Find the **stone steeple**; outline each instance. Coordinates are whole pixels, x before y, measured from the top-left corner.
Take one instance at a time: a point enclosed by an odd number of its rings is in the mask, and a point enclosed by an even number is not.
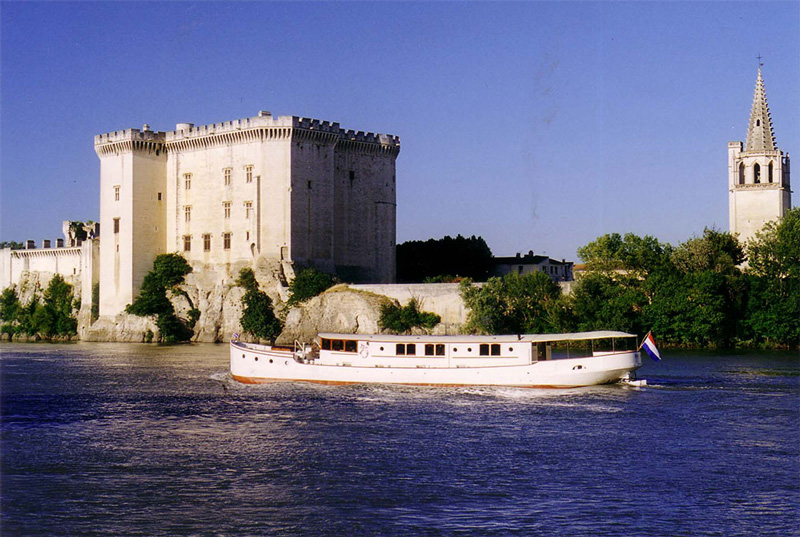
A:
[[[760,66],[759,67],[746,141],[728,142],[729,229],[731,233],[738,234],[740,241],[745,242],[755,237],[767,222],[778,220],[784,216],[791,206],[790,167],[789,155],[780,150],[776,144]]]
[[[760,67],[759,67],[750,118],[745,148],[746,152],[750,153],[754,152],[775,151],[777,148],[774,138],[773,129],[762,76]]]

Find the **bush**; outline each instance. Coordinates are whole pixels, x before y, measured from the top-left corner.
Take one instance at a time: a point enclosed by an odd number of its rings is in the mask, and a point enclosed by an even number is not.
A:
[[[294,305],[314,297],[320,294],[337,283],[337,280],[332,276],[313,268],[308,268],[301,271],[290,284],[289,289],[289,298],[286,304]]]
[[[418,301],[412,298],[407,305],[402,307],[391,302],[382,304],[379,322],[380,329],[387,330],[396,333],[405,333],[410,332],[412,328],[417,327],[428,329],[434,328],[441,320],[440,316],[434,313],[420,311]]]
[[[152,270],[146,274],[142,282],[139,296],[130,304],[126,308],[126,312],[139,316],[154,316],[161,335],[162,341],[170,343],[190,340],[193,334],[192,328],[184,321],[178,318],[174,311],[174,307],[167,296],[167,291],[184,296],[190,303],[190,318],[196,321],[200,313],[194,308],[185,291],[178,287],[184,280],[186,275],[192,272],[192,268],[182,256],[174,253],[158,255],[154,261]]]
[[[244,306],[240,322],[242,330],[260,339],[267,340],[273,342],[280,333],[282,329],[281,323],[274,313],[272,302],[268,295],[260,290],[252,269],[246,268],[241,270],[236,284],[246,290],[242,302]]]
[[[4,321],[1,332],[11,337],[15,334],[19,333],[51,339],[55,337],[70,337],[77,334],[77,320],[73,314],[74,310],[73,289],[60,275],[56,274],[51,280],[44,294],[42,303],[34,295],[30,303],[26,305],[20,304],[16,291],[12,288],[7,288],[0,295],[0,319]]]
[[[496,334],[549,333],[562,331],[567,321],[566,303],[561,294],[560,287],[542,272],[537,271],[527,274],[510,273],[502,278],[492,277],[481,287],[473,286],[469,280],[464,280],[461,284],[461,293],[465,304],[469,309],[466,328],[470,332]]]

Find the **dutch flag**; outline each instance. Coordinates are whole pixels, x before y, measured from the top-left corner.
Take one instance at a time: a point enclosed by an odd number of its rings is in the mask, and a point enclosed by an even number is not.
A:
[[[657,348],[651,332],[648,332],[640,346],[640,350],[644,349],[647,354],[655,361],[661,361],[661,356]]]

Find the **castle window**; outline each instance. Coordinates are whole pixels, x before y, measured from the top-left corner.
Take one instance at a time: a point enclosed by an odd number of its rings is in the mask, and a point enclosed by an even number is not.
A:
[[[252,212],[253,208],[252,205],[252,201],[246,201],[244,202],[245,212],[245,218],[250,220]]]
[[[352,189],[355,178],[355,172],[353,171],[349,171],[349,176],[350,186]]]
[[[184,235],[183,238],[183,251],[187,252],[191,251],[191,236],[189,235]]]
[[[162,201],[162,193],[160,192],[158,192],[158,196],[157,197],[158,201]]]
[[[193,174],[189,173],[184,174],[185,189],[187,190],[191,189],[191,183],[192,175]]]
[[[760,184],[761,180],[761,171],[760,166],[757,162],[754,166],[754,184]]]
[[[231,214],[231,202],[223,202],[224,216],[226,219],[230,218]]]
[[[116,185],[118,186],[114,186],[114,195],[115,201],[119,201],[120,199],[120,186]]]
[[[113,221],[113,230],[114,234],[118,234],[120,231],[120,218],[114,218]]]
[[[745,183],[745,168],[744,163],[740,163],[739,170],[739,180],[738,178],[739,185],[744,185]]]
[[[224,168],[223,171],[224,185],[230,185],[231,183],[231,175],[232,171],[231,168]]]
[[[768,183],[773,183],[773,173],[774,169],[772,160],[770,162],[768,168]]]
[[[203,248],[205,252],[207,252],[211,250],[211,235],[209,234],[203,234]]]
[[[192,210],[191,206],[184,206],[185,223],[186,222],[190,222],[191,220],[191,210]]]
[[[225,232],[227,233],[223,233],[223,249],[226,250],[230,250],[231,242],[231,233],[229,232]]]
[[[760,119],[757,119],[756,122],[756,126],[760,126]]]
[[[247,183],[251,183],[253,178],[253,165],[247,165],[246,167],[245,165],[246,181]]]

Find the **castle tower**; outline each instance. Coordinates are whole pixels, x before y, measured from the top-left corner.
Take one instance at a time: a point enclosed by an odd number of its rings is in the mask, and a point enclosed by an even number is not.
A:
[[[100,226],[101,234],[100,257],[100,293],[99,314],[112,316],[123,311],[126,305],[131,303],[138,292],[145,274],[151,269],[155,256],[166,251],[166,169],[167,159],[163,132],[152,132],[146,124],[143,129],[129,129],[95,136],[95,149],[100,161]]]
[[[789,156],[778,149],[776,144],[761,71],[759,67],[747,134],[746,143],[738,142],[728,142],[729,191],[729,232],[738,234],[740,241],[744,242],[752,238],[767,222],[782,218],[791,205],[790,174]]]

